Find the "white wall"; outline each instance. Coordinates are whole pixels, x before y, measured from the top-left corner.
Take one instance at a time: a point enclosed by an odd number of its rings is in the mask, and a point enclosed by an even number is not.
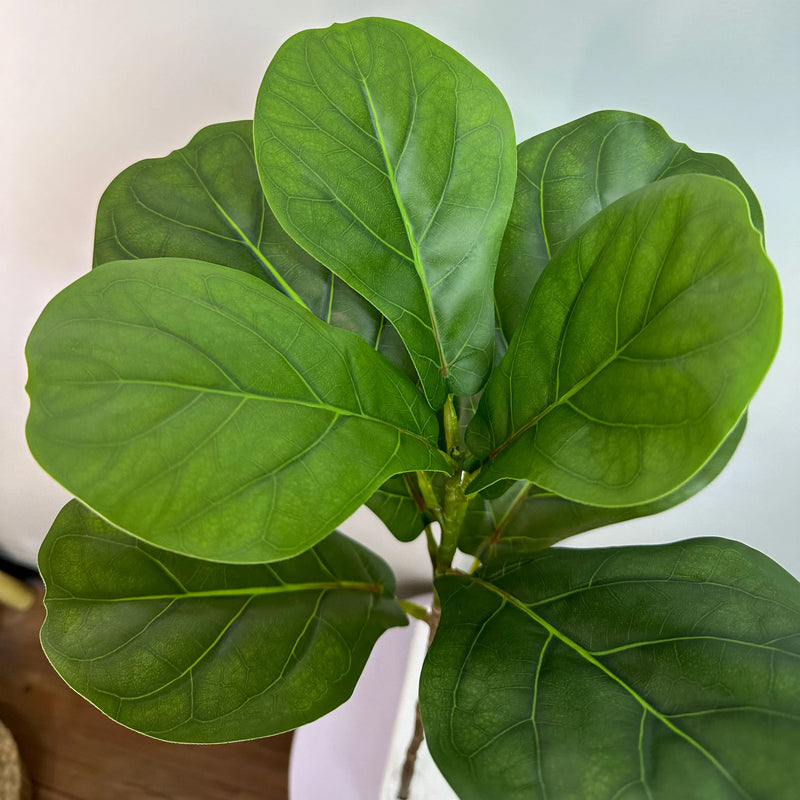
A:
[[[696,535],[719,535],[742,540],[770,554],[800,578],[800,527],[795,516],[800,428],[795,400],[800,388],[800,279],[797,271],[800,170],[800,7],[795,0],[674,0],[669,3],[573,0],[504,3],[499,0],[385,2],[298,0],[291,2],[148,0],[126,3],[91,0],[1,0],[0,5],[0,110],[0,230],[2,386],[0,425],[0,551],[31,563],[51,520],[67,496],[37,467],[25,448],[24,341],[38,313],[53,294],[90,268],[95,207],[103,189],[120,170],[141,158],[164,155],[209,123],[251,117],[255,94],[268,61],[283,40],[296,31],[369,15],[397,16],[420,26],[457,48],[495,81],[510,102],[520,140],[594,110],[615,107],[652,116],[674,137],[697,149],[723,153],[733,160],[757,192],[765,212],[768,250],[782,278],[785,300],[784,339],[778,359],[752,405],[747,433],[727,471],[704,493],[669,513],[580,536],[581,545],[665,541]],[[424,570],[425,552],[394,545],[392,552],[404,555],[406,575]],[[343,529],[368,536],[373,519],[365,511]],[[377,538],[391,547],[389,534]]]

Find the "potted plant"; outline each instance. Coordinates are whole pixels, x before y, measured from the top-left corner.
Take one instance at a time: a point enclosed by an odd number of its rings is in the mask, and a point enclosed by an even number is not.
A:
[[[463,57],[421,30],[397,21],[371,18],[297,34],[280,47],[261,84],[253,120],[206,127],[181,150],[127,168],[105,192],[98,211],[94,269],[51,300],[29,337],[30,448],[41,465],[77,497],[58,516],[42,547],[39,564],[47,585],[43,649],[65,680],[113,719],[149,735],[177,742],[219,742],[268,736],[314,720],[347,700],[378,636],[416,616],[430,622],[433,636],[420,679],[420,723],[435,761],[460,798],[790,798],[800,777],[795,751],[800,743],[800,586],[781,567],[741,543],[695,538],[677,544],[578,550],[550,546],[578,532],[666,509],[699,491],[723,469],[743,434],[746,410],[778,347],[781,316],[780,285],[763,247],[763,222],[756,197],[729,160],[675,143],[653,120],[616,110],[593,114],[517,144],[509,109],[496,87]],[[426,536],[435,596],[432,610],[397,599],[391,570],[380,558],[333,529],[366,503],[400,541]],[[472,570],[453,568],[456,550],[475,556]]]

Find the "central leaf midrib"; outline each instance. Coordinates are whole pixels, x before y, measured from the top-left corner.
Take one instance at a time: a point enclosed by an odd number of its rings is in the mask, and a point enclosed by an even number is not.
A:
[[[530,420],[511,434],[495,448],[491,451],[489,458],[494,459],[500,452],[530,429],[538,424],[541,420],[555,409],[568,401],[592,381],[604,370],[615,361],[623,357],[624,351],[637,341],[660,316],[667,309],[685,294],[697,288],[698,284],[714,275],[716,268],[675,295],[660,309],[651,318],[646,320],[630,338],[622,344],[617,343],[612,353],[588,374],[574,385],[566,392],[544,408]],[[717,345],[719,341],[714,341],[700,349],[705,350]],[[741,334],[741,331],[736,331],[725,338],[734,337]],[[560,371],[561,366],[560,359],[555,364],[555,370]],[[585,279],[581,284],[580,295],[586,285]],[[566,326],[561,332],[562,337],[566,334]],[[565,326],[569,324],[571,317],[567,317]],[[510,374],[507,382],[511,382]],[[692,350],[687,355],[696,351]],[[752,318],[748,324],[752,324]]]
[[[321,403],[285,397],[280,397],[237,390],[205,387],[193,384],[139,379],[113,379],[115,380],[69,381],[60,381],[59,385],[77,384],[83,386],[104,385],[108,384],[161,387],[193,392],[203,394],[234,397],[239,399],[273,403],[280,403],[304,407],[381,424],[401,433],[418,439],[433,449],[432,442],[420,432],[415,432],[384,419],[375,417],[362,412]]]
[[[669,718],[653,706],[622,678],[615,673],[579,644],[535,612],[521,600],[497,586],[474,576],[470,576],[471,581],[495,594],[521,612],[558,639],[578,655],[585,661],[598,669],[624,689],[647,712],[651,714],[673,733],[683,739],[701,754],[739,791],[741,795],[749,800],[750,796],[713,754],[691,736],[680,728]]]
[[[530,420],[515,431],[490,452],[489,458],[493,460],[500,452],[530,429],[536,426],[541,420],[555,409],[569,400],[599,375],[603,370],[617,359],[630,342],[628,342],[621,348],[617,350],[590,373],[574,385],[566,392],[544,408]]]
[[[534,485],[526,481],[519,490],[507,510],[495,524],[492,534],[486,538],[476,556],[479,557],[485,553],[497,544],[508,524],[524,502]]]
[[[558,354],[552,366],[552,377],[555,381],[556,389],[556,399],[530,420],[509,436],[490,453],[491,460],[509,444],[513,442],[531,428],[535,426],[548,414],[560,405],[567,402],[621,355],[621,353],[650,325],[649,321],[626,342],[620,347],[617,336],[615,349],[609,357],[563,395],[558,395],[564,343],[578,304],[588,284],[589,274],[584,279],[579,262],[577,269],[581,281],[579,289],[565,318],[559,334]],[[601,250],[601,254],[607,248],[609,239]],[[615,226],[615,231],[622,222],[621,218]],[[596,258],[593,264],[592,269],[600,260]],[[518,354],[518,349],[514,354],[514,364]],[[512,380],[509,375],[509,385]]]
[[[354,591],[381,595],[385,594],[384,587],[379,584],[360,581],[343,581],[323,581],[298,584],[282,584],[273,586],[237,588],[233,589],[191,590],[160,594],[105,598],[70,596],[45,598],[47,602],[71,602],[78,601],[94,603],[108,603],[158,601],[169,601],[224,597],[253,597],[315,591],[332,591],[337,590]]]
[[[387,169],[388,178],[398,210],[401,216],[408,241],[412,251],[413,262],[421,284],[433,335],[439,358],[442,377],[446,380],[449,376],[448,365],[444,354],[432,300],[419,250],[419,244],[414,235],[413,228],[397,185],[395,172],[389,156],[377,113],[366,78],[361,71],[357,61],[353,55],[354,64],[359,73],[365,96],[383,159]]]
[[[286,294],[308,311],[308,306],[283,277],[260,249],[251,240],[217,200],[206,185],[199,173],[190,163],[184,154],[178,150],[178,153],[188,168],[195,176],[199,184],[223,219],[237,235],[245,246],[251,251],[256,258],[268,271]],[[264,211],[264,201],[262,197],[262,214]]]
[[[562,134],[550,148],[547,153],[542,169],[538,187],[520,168],[519,172],[539,191],[539,222],[542,233],[542,237],[547,257],[549,260],[551,257],[551,246],[549,241],[548,226],[545,221],[545,204],[544,197],[545,177],[549,166],[550,160],[555,151],[564,140],[571,136],[583,127],[585,123],[573,128]]]

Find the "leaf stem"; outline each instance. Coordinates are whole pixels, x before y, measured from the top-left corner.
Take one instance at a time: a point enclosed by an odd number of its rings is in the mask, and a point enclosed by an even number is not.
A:
[[[402,600],[398,600],[400,607],[410,616],[424,622],[429,623],[429,611],[424,607],[410,601]]]
[[[397,800],[409,800],[411,787],[411,783],[414,773],[419,748],[424,740],[424,733],[420,709],[419,702],[417,700],[415,714],[415,724],[413,736],[406,753],[406,757],[402,769],[400,787],[397,794]]]
[[[482,469],[483,464],[480,464],[472,471],[466,474],[464,482],[464,486],[468,487],[471,482],[479,475]]]
[[[442,505],[434,490],[432,482],[428,474],[419,470],[416,474],[421,494],[428,509],[437,517],[438,522]]]
[[[419,700],[416,704],[414,733],[407,749],[406,755],[401,774],[401,781],[396,800],[409,800],[410,796],[411,783],[414,773],[419,748],[424,740],[424,730],[421,716]],[[434,602],[426,620],[429,625],[428,648],[433,641],[441,616],[441,607],[437,596],[434,592]]]
[[[425,529],[426,538],[429,555],[434,573],[436,573],[438,561],[438,545],[434,536],[430,524]]]

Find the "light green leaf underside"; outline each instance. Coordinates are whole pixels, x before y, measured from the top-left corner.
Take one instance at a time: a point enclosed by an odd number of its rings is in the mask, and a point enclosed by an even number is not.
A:
[[[695,495],[717,477],[735,452],[746,427],[746,414],[709,461],[691,478],[676,490],[654,501],[640,505],[611,508],[579,504],[548,492],[525,481],[517,481],[501,497],[492,499],[477,495],[470,501],[459,547],[463,551],[476,555],[485,564],[496,564],[511,560],[516,560],[548,547],[566,538],[589,530],[627,520],[654,514],[675,506]]]
[[[34,328],[27,346],[31,408],[27,431],[31,451],[44,468],[85,503],[114,524],[158,546],[197,557],[234,562],[259,562],[291,557],[316,543],[348,516],[389,476],[403,471],[448,469],[436,446],[438,427],[435,416],[413,384],[358,337],[323,323],[306,310],[254,277],[216,265],[181,258],[108,263],[77,281],[51,301]]]
[[[264,199],[253,155],[252,122],[247,120],[210,125],[196,134],[187,145],[162,158],[147,159],[130,166],[114,179],[99,201],[95,237],[94,266],[117,260],[163,257],[192,258],[228,266],[264,279],[330,324],[357,333],[411,377],[416,375],[397,333],[371,305],[296,244],[281,228]]]
[[[40,551],[40,568],[47,586],[47,615],[41,639],[48,658],[67,683],[116,721],[150,736],[176,742],[227,742],[273,735],[312,721],[348,699],[377,638],[389,628],[406,624],[406,617],[392,596],[395,581],[388,567],[375,555],[336,532],[299,557],[273,564],[245,565],[216,564],[158,550],[110,526],[74,500],[61,511]]]
[[[561,800],[653,800],[657,798],[689,800],[790,800],[796,796],[800,771],[800,585],[774,562],[740,544],[719,539],[698,539],[671,545],[590,550],[553,550],[478,577],[446,576],[436,581],[442,603],[442,619],[422,672],[420,702],[428,743],[435,760],[463,800]]]
[[[514,201],[499,257],[495,288],[502,328],[509,341],[517,328],[534,285],[549,261],[578,229],[599,211],[626,194],[658,180],[676,175],[694,173],[713,175],[733,182],[746,195],[754,226],[763,233],[763,219],[757,199],[734,165],[721,155],[694,152],[684,144],[672,140],[658,123],[640,115],[619,111],[599,111],[529,139],[518,146],[518,175]]]
[[[598,214],[560,250],[539,280],[507,354],[488,383],[466,437],[472,452],[490,460],[469,489],[474,492],[504,478],[524,479],[577,502],[605,506],[635,505],[653,500],[677,488],[704,465],[739,420],[772,361],[780,337],[781,301],[777,275],[763,251],[761,235],[752,227],[745,198],[732,183],[708,176],[690,175],[665,179],[627,195]]]
[[[310,253],[376,306],[396,326],[418,371],[427,398],[434,407],[442,405],[448,392],[467,395],[479,390],[492,365],[494,313],[492,288],[496,261],[513,194],[516,159],[513,125],[506,102],[495,86],[468,61],[435,38],[410,25],[396,21],[368,18],[322,30],[303,31],[287,41],[272,60],[258,95],[254,124],[256,160],[265,194],[280,224]]]

